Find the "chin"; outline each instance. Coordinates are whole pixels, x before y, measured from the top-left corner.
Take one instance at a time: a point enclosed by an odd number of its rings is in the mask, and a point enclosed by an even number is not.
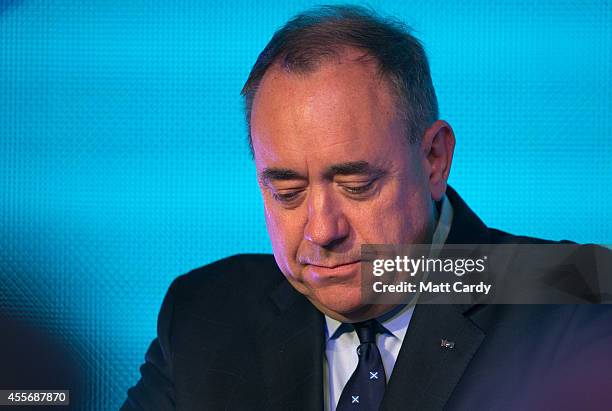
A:
[[[322,291],[321,289],[314,291],[311,295],[307,296],[312,303],[321,311],[333,318],[344,320],[353,316],[352,314],[363,311],[366,308],[362,301],[360,287],[351,287],[349,288],[345,285],[334,286],[326,287]]]

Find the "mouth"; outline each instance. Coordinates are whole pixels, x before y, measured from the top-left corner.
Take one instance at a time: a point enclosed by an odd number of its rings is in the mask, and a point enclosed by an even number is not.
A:
[[[330,265],[322,265],[311,263],[306,265],[305,269],[310,275],[312,279],[318,282],[325,281],[333,281],[346,280],[351,278],[360,272],[360,266],[361,260],[356,261]]]

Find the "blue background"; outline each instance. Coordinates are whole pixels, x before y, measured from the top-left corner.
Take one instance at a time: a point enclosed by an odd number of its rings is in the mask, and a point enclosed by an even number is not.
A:
[[[174,276],[235,252],[270,252],[260,199],[247,147],[240,90],[255,59],[275,30],[291,16],[316,2],[300,1],[165,2],[157,1],[22,1],[0,1],[0,307],[5,313],[62,338],[72,348],[91,380],[79,409],[118,409],[127,388],[136,382],[146,348],[155,335],[155,319],[165,291]],[[384,15],[394,15],[412,26],[428,51],[442,116],[455,127],[457,146],[450,182],[488,225],[516,233],[582,242],[610,243],[612,228],[612,137],[612,4],[606,1],[490,2],[381,1],[369,4]]]

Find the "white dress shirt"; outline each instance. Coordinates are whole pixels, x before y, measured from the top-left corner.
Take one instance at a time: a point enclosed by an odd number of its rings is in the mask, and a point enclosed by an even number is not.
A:
[[[335,411],[339,399],[343,389],[357,366],[358,360],[356,349],[359,345],[359,340],[355,331],[349,326],[325,315],[325,322],[326,328],[325,332],[326,344],[324,364],[324,386],[325,410]],[[381,356],[387,381],[391,375],[414,310],[414,306],[403,305],[396,308],[376,319],[385,327],[388,333],[377,335],[377,343]],[[447,238],[453,218],[453,209],[445,195],[441,200],[440,214],[432,240],[432,244],[444,244]]]

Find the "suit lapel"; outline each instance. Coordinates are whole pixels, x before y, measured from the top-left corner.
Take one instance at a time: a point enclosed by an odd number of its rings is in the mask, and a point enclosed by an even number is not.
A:
[[[411,320],[385,394],[381,409],[386,410],[403,409],[438,410],[443,408],[472,358],[485,338],[485,333],[464,314],[472,307],[468,305],[418,305]],[[452,188],[448,186],[447,195],[453,207],[454,216],[450,231],[446,242],[450,244],[487,244],[491,241],[488,229]],[[443,348],[441,343],[443,339],[454,342],[454,348]]]
[[[386,410],[403,409],[438,410],[443,408],[471,359],[484,339],[484,333],[471,321],[463,315],[461,306],[447,305],[421,305],[416,307],[413,317],[409,326],[387,388],[381,409]],[[440,345],[443,338],[454,343],[454,348],[445,348]]]
[[[271,296],[274,309],[273,318],[263,326],[256,341],[261,342],[259,349],[261,353],[261,378],[265,393],[266,410],[323,410],[323,355],[324,351],[323,316],[305,298],[292,288],[284,278]]]

